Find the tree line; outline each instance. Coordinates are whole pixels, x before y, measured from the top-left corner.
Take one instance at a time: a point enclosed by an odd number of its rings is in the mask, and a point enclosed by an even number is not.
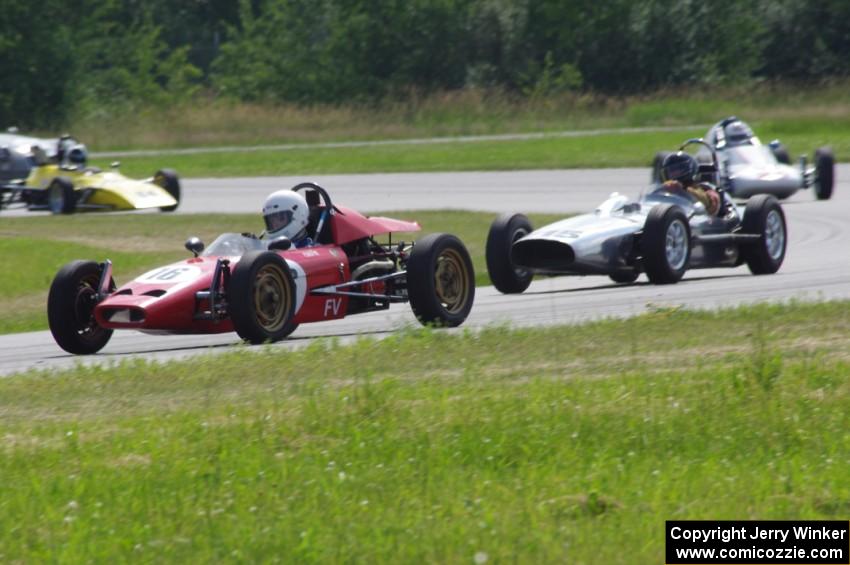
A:
[[[6,2],[0,13],[0,124],[54,128],[73,116],[97,117],[105,113],[186,102],[201,94],[252,102],[367,103],[417,94],[467,88],[497,89],[523,96],[549,95],[567,91],[588,91],[616,95],[648,92],[687,84],[710,89],[731,81],[774,80],[807,81],[846,76],[850,70],[850,1],[802,2],[795,0],[676,0],[238,0],[43,0],[36,2]]]

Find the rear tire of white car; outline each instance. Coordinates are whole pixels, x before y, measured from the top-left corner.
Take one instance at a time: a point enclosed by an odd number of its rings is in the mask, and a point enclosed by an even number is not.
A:
[[[663,183],[662,172],[662,165],[665,158],[671,154],[671,152],[665,151],[660,151],[656,153],[652,163],[651,182],[654,184],[659,184]]]
[[[532,232],[532,226],[526,215],[506,213],[502,215],[491,224],[486,244],[486,261],[489,277],[496,289],[505,294],[521,293],[528,288],[533,278],[533,272],[515,266],[511,258],[512,245],[519,239]]]
[[[71,180],[65,177],[56,177],[51,182],[48,188],[47,200],[50,211],[54,214],[72,214],[76,209],[76,196],[73,184]]]
[[[109,341],[113,331],[99,326],[94,318],[93,310],[97,303],[98,286],[101,276],[101,265],[92,261],[74,261],[63,266],[56,275],[49,290],[47,308],[49,328],[57,344],[64,350],[73,354],[93,354],[102,349]],[[110,281],[110,289],[114,288],[114,282]]]
[[[691,249],[690,238],[690,227],[686,216],[680,207],[669,204],[663,204],[653,207],[647,218],[640,244],[643,266],[650,281],[655,284],[672,284],[680,281],[688,267]]]
[[[181,197],[181,187],[177,173],[171,169],[161,169],[154,174],[153,182],[164,189],[175,199],[177,203],[171,206],[161,207],[160,210],[164,212],[172,212],[176,210],[180,203]]]
[[[816,173],[815,174],[814,189],[817,200],[825,200],[831,198],[833,192],[834,180],[834,157],[832,149],[828,147],[822,147],[817,149],[814,156]]]
[[[748,234],[756,234],[760,236],[759,241],[741,247],[741,253],[751,272],[756,275],[772,274],[778,271],[784,259],[787,245],[787,228],[783,211],[777,200],[772,195],[756,195],[747,202],[742,223],[742,232]]]
[[[245,253],[232,271],[227,291],[228,309],[236,333],[244,340],[253,344],[278,341],[289,335],[298,326],[293,321],[295,311],[296,287],[289,266],[281,256],[274,252],[257,250]]]
[[[432,324],[440,326],[455,327],[463,323],[470,313],[473,304],[475,292],[475,278],[473,265],[467,249],[459,239],[451,234],[430,234],[415,243],[406,265],[408,297],[414,314],[424,324]]]

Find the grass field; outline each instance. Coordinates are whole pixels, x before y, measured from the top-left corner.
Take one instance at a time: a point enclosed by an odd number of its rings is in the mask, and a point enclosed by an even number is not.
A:
[[[614,97],[583,93],[529,98],[513,96],[498,91],[466,90],[367,105],[314,106],[229,104],[221,101],[199,100],[183,106],[127,112],[81,116],[67,128],[97,150],[230,145],[384,139],[570,130],[583,129],[712,123],[733,113],[753,122],[798,124],[808,129],[811,123],[846,124],[850,118],[849,81],[827,84],[719,84],[710,89],[703,87],[658,92],[638,97]]]
[[[0,278],[0,309],[5,313],[0,320],[0,333],[46,329],[46,297],[52,278],[62,265],[74,259],[104,260],[109,257],[114,263],[116,281],[119,285],[148,270],[189,256],[182,243],[194,234],[208,244],[220,233],[252,231],[259,233],[263,227],[260,215],[196,215],[174,216],[159,214],[83,215],[55,217],[24,217],[4,218],[0,231],[0,253],[13,268],[7,276]],[[444,232],[458,234],[472,255],[478,285],[489,284],[484,257],[485,244],[489,226],[496,214],[456,211],[400,211],[380,213],[393,217],[418,220],[423,227],[423,233]],[[563,216],[542,214],[530,216],[535,225],[542,225]],[[394,241],[411,240],[422,234],[394,234]]]
[[[199,101],[187,107],[143,111],[115,116],[86,116],[70,128],[94,150],[301,143],[362,140],[385,140],[448,136],[706,124],[735,113],[753,124],[763,141],[782,138],[793,155],[811,154],[817,146],[832,145],[839,161],[850,161],[850,103],[846,97],[848,82],[804,86],[768,84],[719,85],[714,89],[666,91],[643,97],[609,97],[587,94],[567,94],[545,98],[516,98],[502,93],[470,90],[369,106],[291,106],[235,105],[213,101]],[[184,176],[211,176],[473,170],[629,166],[647,166],[656,150],[676,148],[688,135],[702,136],[703,127],[688,132],[616,134],[579,138],[553,138],[525,141],[497,141],[327,149],[319,148],[244,153],[122,158],[125,173],[145,177],[163,166],[175,168]],[[108,159],[96,161],[99,166],[109,165]]]
[[[661,310],[633,319],[547,329],[491,329],[478,334],[407,330],[379,342],[364,340],[345,348],[326,341],[296,352],[258,349],[164,365],[133,362],[101,369],[80,368],[57,374],[30,373],[0,380],[0,562],[217,562],[662,563],[665,519],[846,519],[850,508],[850,361],[847,357],[850,302],[806,305],[763,306],[713,313]]]
[[[268,150],[234,153],[215,153],[121,158],[122,172],[132,177],[146,177],[164,166],[174,168],[184,177],[325,174],[342,173],[403,172],[582,168],[631,166],[648,168],[656,151],[675,150],[687,137],[701,137],[705,132],[704,128],[681,132],[621,133],[576,138],[550,137],[542,139],[413,145],[407,144],[336,148],[302,148],[284,151]],[[850,160],[850,117],[844,121],[776,122],[757,122],[752,125],[764,143],[776,138],[781,139],[794,157],[805,153],[810,160],[816,147],[832,145],[837,160]],[[94,160],[101,167],[109,166],[110,159]]]

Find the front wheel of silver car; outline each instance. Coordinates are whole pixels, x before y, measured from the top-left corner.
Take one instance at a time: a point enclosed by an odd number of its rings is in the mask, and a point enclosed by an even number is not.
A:
[[[640,245],[643,267],[650,281],[655,284],[670,284],[678,282],[683,276],[689,264],[691,248],[689,223],[683,211],[677,206],[669,204],[663,204],[654,207],[648,215],[641,238]]]
[[[506,213],[502,215],[492,223],[487,237],[485,257],[489,276],[492,283],[500,292],[507,294],[521,293],[528,288],[533,278],[533,273],[514,264],[512,260],[512,247],[515,242],[532,232],[532,226],[526,215]]]
[[[765,274],[772,274],[778,271],[784,260],[787,244],[787,228],[782,208],[776,199],[769,195],[757,195],[748,201],[745,210],[742,225],[742,232],[759,236],[758,240],[742,248],[742,254],[751,272],[756,275]]]

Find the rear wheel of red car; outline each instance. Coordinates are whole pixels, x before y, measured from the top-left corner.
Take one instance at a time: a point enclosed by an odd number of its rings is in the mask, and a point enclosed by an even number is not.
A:
[[[70,214],[74,212],[76,208],[76,196],[73,184],[71,180],[65,177],[58,177],[53,179],[48,188],[47,200],[50,211],[54,214]]]
[[[656,205],[650,212],[645,224],[640,246],[644,269],[650,281],[655,284],[670,284],[678,282],[682,277],[687,269],[690,256],[690,231],[687,218],[680,207],[668,204]]]
[[[98,263],[90,261],[74,261],[62,267],[53,280],[48,294],[48,319],[50,331],[58,345],[67,352],[75,354],[93,354],[103,348],[109,341],[113,332],[98,325],[94,317],[94,308],[97,303],[98,286],[101,275],[101,268]]]
[[[416,242],[407,263],[407,278],[408,296],[414,313],[422,323],[453,327],[460,325],[467,317],[472,307],[475,291],[475,277],[472,262],[467,249],[457,237],[449,234],[431,234]]]
[[[775,198],[769,195],[757,195],[748,200],[742,222],[742,232],[749,234],[755,234],[761,236],[758,241],[741,249],[742,255],[750,270],[754,274],[772,274],[778,271],[784,259],[787,245],[787,229],[783,210]]]
[[[532,231],[532,226],[526,215],[506,213],[502,215],[491,224],[486,244],[486,261],[489,277],[494,286],[501,292],[506,294],[521,293],[528,288],[533,278],[533,273],[528,270],[515,266],[511,258],[512,247],[515,242]]]
[[[821,147],[815,151],[815,162],[816,176],[814,186],[815,195],[818,200],[825,200],[831,198],[833,192],[834,180],[834,156],[830,147]]]
[[[171,206],[161,207],[160,210],[164,212],[171,212],[176,210],[179,205],[181,198],[181,187],[177,173],[173,170],[169,169],[162,169],[157,171],[153,178],[153,182],[164,189],[176,200],[176,204]]]
[[[229,312],[235,330],[241,338],[253,344],[278,341],[290,334],[297,326],[293,321],[295,307],[296,287],[290,270],[285,260],[277,253],[266,251],[254,251],[244,254],[231,274],[227,295]]]

